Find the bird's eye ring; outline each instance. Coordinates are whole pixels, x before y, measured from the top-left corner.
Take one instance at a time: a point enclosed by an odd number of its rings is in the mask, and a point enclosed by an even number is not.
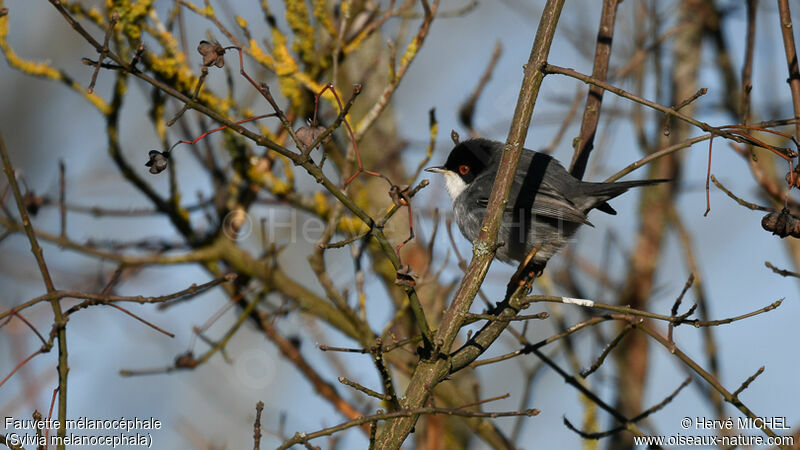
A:
[[[467,165],[460,165],[459,168],[459,173],[462,175],[467,175],[470,171],[470,167]]]

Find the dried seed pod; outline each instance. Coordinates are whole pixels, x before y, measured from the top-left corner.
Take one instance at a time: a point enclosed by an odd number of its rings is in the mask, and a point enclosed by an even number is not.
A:
[[[295,129],[295,134],[300,142],[308,149],[316,139],[326,131],[326,128],[320,125],[315,126],[308,125]],[[325,144],[329,142],[331,138],[330,134],[324,138],[321,143]]]
[[[789,185],[800,189],[800,165],[793,171],[788,172],[785,176],[786,181]]]
[[[213,65],[220,68],[224,67],[224,56],[225,50],[219,42],[215,41],[212,43],[204,40],[200,42],[197,48],[198,52],[203,56],[203,64],[205,67],[209,67]]]
[[[168,153],[163,153],[154,149],[149,152],[149,160],[145,165],[150,168],[150,173],[157,174],[161,172],[166,169],[169,157]]]
[[[762,228],[775,234],[781,237],[785,237],[781,230],[783,229],[782,223],[786,221],[783,218],[784,211],[779,212],[771,212],[766,215],[762,218]]]
[[[762,218],[762,227],[767,231],[769,231],[782,238],[789,236],[800,238],[800,219],[792,214],[790,212],[787,208],[783,208],[780,212],[771,212]]]
[[[293,336],[288,336],[287,339],[292,346],[298,350],[300,350],[302,345],[302,341],[300,336],[298,335],[291,335]]]
[[[408,195],[410,190],[410,185],[397,186],[399,185],[393,185],[390,189],[389,194],[394,204],[400,207],[408,205],[409,201]]]
[[[396,275],[395,284],[400,286],[409,287],[414,287],[416,284],[416,279],[418,276],[411,269],[409,265],[403,264],[397,269]]]
[[[176,368],[195,368],[197,365],[197,361],[191,351],[185,353],[177,356],[174,363]]]
[[[23,197],[23,201],[25,208],[30,215],[36,216],[39,210],[45,203],[45,199],[42,197],[37,195],[32,191],[27,191]]]

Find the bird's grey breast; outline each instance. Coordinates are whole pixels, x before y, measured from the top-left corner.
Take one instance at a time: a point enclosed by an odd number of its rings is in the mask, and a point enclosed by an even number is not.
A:
[[[485,204],[481,203],[484,193],[480,186],[484,183],[477,183],[473,182],[453,201],[454,211],[454,217],[457,225],[464,236],[472,243],[477,238],[485,215],[486,209]],[[493,182],[494,174],[483,174],[474,181],[491,176],[491,182]]]

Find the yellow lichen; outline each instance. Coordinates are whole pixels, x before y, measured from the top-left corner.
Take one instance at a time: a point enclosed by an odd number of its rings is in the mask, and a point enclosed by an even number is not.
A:
[[[343,46],[342,51],[344,54],[348,54],[359,48],[363,43],[366,37],[370,34],[369,30],[362,30],[359,34],[354,37],[350,42]]]
[[[309,21],[309,16],[306,3],[305,1],[285,0],[286,8],[286,19],[289,26],[294,33],[294,42],[292,48],[306,64],[311,65],[316,64],[318,57],[314,49],[315,42],[314,35],[314,30]]]
[[[283,163],[284,169],[284,175],[286,179],[287,183],[294,187],[295,176],[293,166],[290,161],[288,157],[281,155],[279,156]]]
[[[363,188],[358,189],[355,193],[351,194],[351,197],[356,204],[360,209],[366,210],[370,208],[370,204],[371,200],[370,198],[370,194],[367,189]]]
[[[318,83],[312,79],[309,75],[304,72],[299,72],[295,74],[295,79],[301,84],[308,89],[316,94],[320,92],[323,89],[324,85]],[[335,107],[337,107],[337,104],[333,95],[330,90],[326,90],[322,97],[330,102]]]
[[[154,9],[150,13],[150,18],[156,23],[155,28],[151,27],[146,24],[143,24],[143,29],[153,36],[163,48],[166,54],[175,59],[182,65],[187,63],[185,55],[180,49],[178,41],[176,37],[166,29],[166,28],[160,21]]]
[[[163,53],[157,57],[149,59],[150,68],[162,78],[172,80],[171,84],[181,91],[186,92],[192,91],[198,80],[195,75],[185,62],[182,56],[171,57]],[[203,89],[199,95],[199,99],[213,109],[217,111],[227,111],[231,106],[234,101],[230,99],[224,100],[212,94],[211,91]]]
[[[330,36],[336,36],[338,33],[331,20],[328,9],[326,0],[313,0],[312,4],[313,12],[314,16],[319,23],[326,29]]]
[[[265,177],[271,181],[271,192],[274,194],[279,196],[287,194],[291,191],[291,186],[283,180],[276,177],[271,172],[265,173]]]
[[[419,43],[417,38],[414,38],[409,44],[400,62],[400,67],[406,66],[415,57],[419,47],[418,48]]]
[[[249,40],[249,50],[250,56],[263,66],[268,69],[274,72],[276,63],[274,58],[270,55],[265,53],[258,44],[258,42],[254,39]]]
[[[240,16],[236,15],[235,19],[239,27],[243,29],[246,29],[248,25],[248,23],[245,19]]]
[[[438,134],[438,122],[434,122],[430,128],[429,136],[431,140],[431,141],[435,141],[436,138]]]
[[[348,0],[343,0],[340,5],[340,9],[342,17],[349,17],[350,15],[350,1]]]
[[[359,234],[367,232],[369,229],[367,225],[363,221],[357,217],[351,216],[347,216],[342,218],[339,224],[339,230],[346,233],[351,234]]]
[[[287,46],[287,39],[284,34],[280,32],[277,28],[273,28],[272,33],[274,45],[273,53],[276,63],[274,70],[278,76],[285,77],[293,74],[298,71],[298,65],[290,53]]]
[[[293,186],[285,181],[277,177],[264,164],[253,164],[248,168],[247,177],[253,182],[261,186],[262,186],[276,196],[282,196],[288,194],[293,191]]]
[[[330,209],[326,196],[323,192],[319,191],[315,191],[313,195],[314,207],[314,211],[317,216],[322,217],[326,217]]]
[[[86,13],[87,18],[88,18],[94,22],[94,23],[99,24],[103,23],[103,16],[99,9],[95,8],[97,7],[91,7]]]
[[[18,56],[10,45],[7,40],[8,32],[8,16],[4,16],[0,18],[0,49],[3,53],[10,66],[20,71],[29,75],[60,81],[66,84],[71,88],[83,96],[102,113],[106,114],[110,111],[110,107],[106,101],[96,94],[88,92],[84,87],[80,85],[62,71],[54,68],[46,63],[41,63],[25,60]]]
[[[95,24],[102,27],[106,19],[97,7],[92,7],[87,10],[84,5],[77,3],[64,4],[65,8],[71,13],[75,16],[84,17],[89,19]]]
[[[164,141],[166,134],[166,124],[163,118],[165,103],[162,101],[153,104],[152,117],[156,118],[155,122],[156,132],[160,140]]]
[[[174,205],[177,215],[182,219],[187,222],[190,220],[190,217],[188,209],[181,207],[181,203],[182,197],[180,193],[176,191],[174,196],[172,199],[172,204]]]
[[[143,0],[133,3],[126,1],[119,2],[114,6],[119,15],[119,23],[118,25],[129,38],[135,41],[140,40],[142,31],[141,22],[147,16],[153,5],[153,0]]]
[[[283,145],[283,142],[279,142],[277,137],[270,128],[263,124],[259,124],[258,127],[260,133],[268,139],[272,141],[277,143],[279,145]]]
[[[302,90],[298,82],[292,78],[288,77],[281,77],[279,80],[279,86],[281,91],[286,98],[288,98],[293,105],[298,106],[303,104],[305,100],[303,96]]]
[[[297,83],[315,93],[320,92],[324,86],[316,81],[307,74],[299,70],[296,60],[292,56],[288,49],[286,36],[274,27],[272,34],[274,44],[273,55],[266,54],[255,39],[250,39],[248,51],[250,56],[257,62],[277,75],[282,78],[291,77],[296,82],[288,82],[280,81],[283,94],[294,101],[303,101],[302,96]],[[326,91],[323,96],[332,106],[337,107],[334,97],[330,91]]]

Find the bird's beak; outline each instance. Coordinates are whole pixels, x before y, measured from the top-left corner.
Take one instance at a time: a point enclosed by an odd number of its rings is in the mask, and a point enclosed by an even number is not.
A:
[[[446,172],[446,169],[442,166],[432,166],[434,167],[430,167],[423,169],[427,172],[438,173],[442,174]]]

